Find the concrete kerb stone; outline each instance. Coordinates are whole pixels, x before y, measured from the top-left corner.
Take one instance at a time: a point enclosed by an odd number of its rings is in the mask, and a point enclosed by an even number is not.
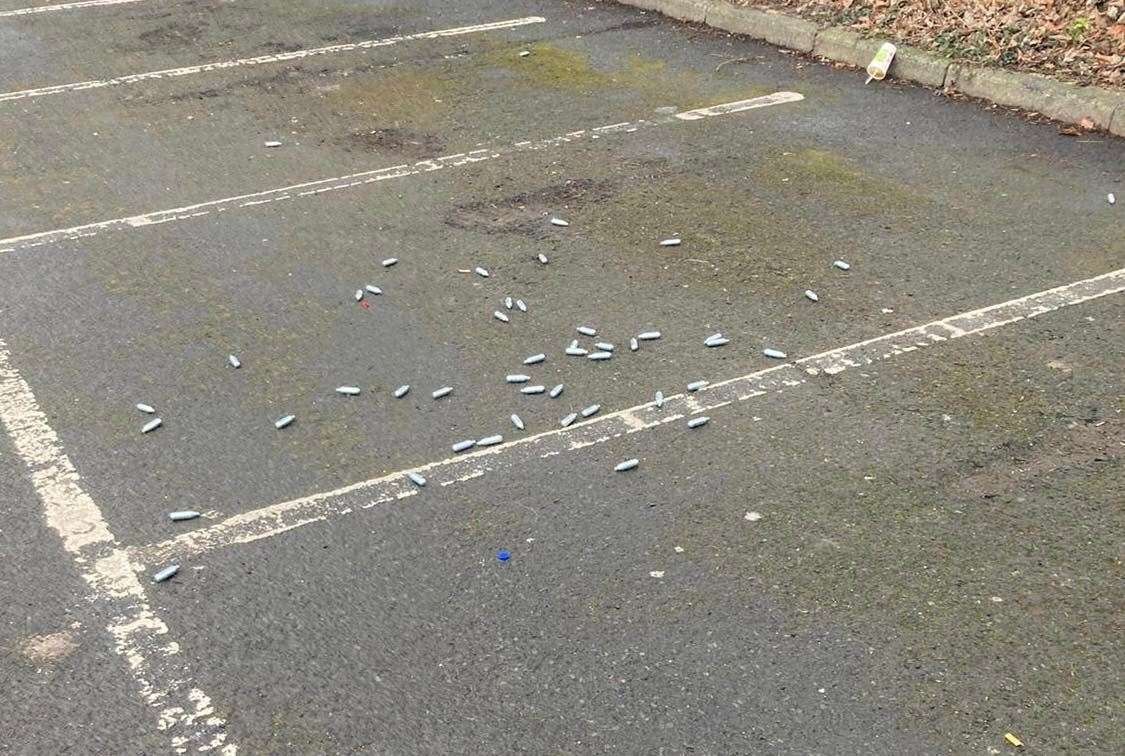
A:
[[[1125,136],[1125,93],[1097,87],[1082,87],[1035,74],[953,63],[941,57],[907,46],[900,46],[888,74],[892,77],[963,94],[1041,114],[1054,120],[1071,123],[1090,123],[1117,136]],[[734,5],[726,0],[617,0],[624,4],[648,10],[654,10],[679,20],[701,22],[722,30],[763,40],[776,45],[862,68],[870,61],[881,42],[838,27],[820,30],[815,23],[774,11],[766,11]]]
[[[814,55],[865,69],[884,40],[864,37],[850,30],[834,27],[821,30],[818,34],[812,51]],[[900,48],[888,71],[890,77],[914,82],[936,88],[944,87],[950,60],[907,47]]]
[[[889,70],[889,74],[895,77],[915,82],[925,86],[940,88],[944,86],[951,61],[938,55],[926,52],[909,47],[899,48]]]
[[[719,2],[714,5],[705,18],[705,23],[733,33],[742,34],[763,40],[782,47],[808,53],[813,51],[818,28],[815,23],[783,14],[735,6],[726,2]]]
[[[946,86],[955,91],[1001,104],[1039,113],[1058,121],[1077,123],[1087,119],[1096,127],[1109,130],[1114,114],[1125,102],[1125,95],[1094,87],[1081,87],[1035,74],[1012,72],[954,63],[948,74]]]
[[[826,28],[817,34],[812,52],[816,56],[864,68],[871,59],[882,42],[879,40],[863,37],[857,33],[841,28]]]
[[[1125,137],[1125,103],[1117,107],[1114,115],[1111,121],[1109,130],[1111,134],[1118,136]]]
[[[646,10],[653,10],[678,20],[699,23],[704,23],[708,12],[714,7],[721,4],[721,0],[628,0],[626,4]]]

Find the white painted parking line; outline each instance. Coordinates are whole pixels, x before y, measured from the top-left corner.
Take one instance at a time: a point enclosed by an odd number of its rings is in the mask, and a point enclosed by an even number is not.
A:
[[[429,159],[410,164],[403,164],[346,175],[322,179],[174,208],[0,239],[0,253],[26,249],[95,235],[107,231],[142,227],[195,218],[240,208],[260,206],[273,202],[299,199],[384,181],[409,177],[452,167],[460,167],[523,152],[530,152],[610,135],[634,133],[645,127],[689,121],[802,100],[804,96],[791,92],[780,92],[774,94],[678,114],[631,122],[622,122],[533,141],[524,141]]]
[[[87,90],[128,85],[146,81],[180,77],[210,72],[300,60],[312,57],[374,49],[408,42],[460,36],[477,33],[509,29],[546,22],[544,18],[536,16],[391,37],[354,43],[341,44],[218,62],[125,75],[111,78],[99,79],[0,93],[0,102],[12,101]]]
[[[34,15],[92,7],[108,6],[137,3],[146,0],[80,0],[82,1],[47,5],[35,6],[5,11],[0,11],[0,18]]]
[[[81,479],[26,382],[12,365],[6,343],[0,339],[0,423],[6,430],[18,455],[26,467],[41,504],[47,525],[58,534],[66,551],[73,558],[95,605],[112,618],[107,627],[116,651],[127,664],[146,703],[158,709],[157,726],[168,733],[174,750],[182,753],[188,748],[234,754],[235,746],[227,741],[226,722],[215,714],[210,698],[192,683],[190,671],[180,656],[180,646],[168,637],[168,626],[151,610],[146,593],[124,550],[119,548],[98,506],[84,490]]]
[[[713,384],[697,392],[666,397],[661,409],[651,402],[610,413],[580,424],[557,429],[343,487],[232,516],[217,523],[158,543],[128,549],[129,556],[139,568],[174,558],[188,558],[228,546],[265,539],[305,525],[356,512],[420,493],[407,481],[407,472],[421,472],[432,484],[447,486],[474,479],[496,470],[532,464],[541,459],[601,443],[752,398],[793,389],[815,380],[815,376],[836,374],[853,367],[861,367],[952,340],[978,334],[1070,306],[1125,291],[1125,268],[1112,272],[827,351]]]

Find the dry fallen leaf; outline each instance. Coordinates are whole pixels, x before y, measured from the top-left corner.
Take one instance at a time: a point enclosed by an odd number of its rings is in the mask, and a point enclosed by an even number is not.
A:
[[[843,25],[865,34],[876,34],[929,49],[953,60],[987,62],[1006,69],[1045,73],[1066,81],[1120,88],[1125,84],[1125,68],[1122,53],[1125,36],[1125,10],[1115,19],[1109,17],[1108,8],[1120,8],[1119,0],[1014,0],[1002,3],[995,0],[729,0],[748,7],[770,6],[803,16],[822,25]]]

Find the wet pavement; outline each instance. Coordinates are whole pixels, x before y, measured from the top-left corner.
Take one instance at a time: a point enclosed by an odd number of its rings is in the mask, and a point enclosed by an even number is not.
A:
[[[145,0],[0,19],[0,418],[0,500],[7,502],[0,530],[0,681],[11,694],[0,724],[0,746],[14,753],[220,751],[252,753],[426,752],[987,753],[1014,732],[1031,752],[1119,752],[1122,472],[1123,299],[1105,283],[1096,299],[830,373],[707,410],[708,425],[642,424],[631,409],[701,378],[717,383],[773,368],[766,346],[798,359],[1122,269],[1122,211],[1105,194],[1125,195],[1125,143],[1099,135],[1072,139],[1008,113],[827,67],[748,41],[604,2],[175,2]],[[504,434],[494,466],[454,482],[434,467],[427,487],[249,531],[273,507],[444,461],[457,440]],[[594,402],[636,427],[539,455],[536,436]],[[96,557],[55,534],[88,499],[113,535]],[[676,113],[795,91],[804,99],[688,119]],[[571,340],[613,342],[616,356],[603,364],[563,354]],[[126,598],[107,562],[127,552],[144,591]],[[216,534],[203,550],[151,546],[194,529]],[[506,374],[525,373],[562,396],[522,395]],[[381,44],[284,60],[261,58],[369,40]],[[155,406],[164,425],[142,436],[137,401]],[[62,494],[51,467],[64,452],[77,472]],[[153,586],[147,576],[172,560],[182,564],[173,580]],[[649,329],[664,335],[630,352],[629,338]],[[169,523],[169,510],[202,511],[195,522]],[[718,331],[732,343],[712,350],[702,340]],[[528,313],[505,309],[506,296],[525,300]],[[130,626],[160,621],[147,641]],[[35,427],[58,434],[48,453]],[[140,72],[199,69],[134,80]]]

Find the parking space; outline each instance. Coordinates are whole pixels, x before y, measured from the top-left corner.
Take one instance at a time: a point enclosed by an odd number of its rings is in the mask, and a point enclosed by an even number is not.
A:
[[[6,187],[0,200],[0,413],[11,442],[0,475],[21,512],[42,510],[65,546],[20,586],[27,617],[9,622],[17,684],[35,686],[24,641],[64,622],[67,594],[83,619],[66,631],[77,647],[39,669],[117,654],[123,658],[72,683],[128,692],[155,712],[117,740],[107,721],[85,723],[92,743],[128,752],[148,751],[155,731],[172,750],[453,752],[467,750],[956,751],[998,748],[1007,729],[1035,732],[1044,750],[1113,750],[1112,577],[1103,569],[1121,524],[1121,212],[1104,202],[1125,169],[1120,141],[1066,138],[1008,115],[810,64],[761,46],[605,3],[219,3],[147,1],[0,17],[0,163]],[[19,750],[41,751],[61,733],[24,708],[2,738]],[[613,342],[615,357],[601,364],[563,353],[570,340]],[[187,67],[191,73],[48,92],[41,88]],[[452,443],[497,433],[506,441],[492,452],[454,459]],[[521,394],[509,373],[564,390],[559,398]],[[144,435],[136,402],[154,405],[163,426]],[[28,560],[26,516],[9,544],[17,563]],[[593,419],[562,431],[560,418],[597,403]],[[171,582],[148,586],[150,573],[173,562],[182,570]],[[372,40],[380,44],[286,59],[291,53]],[[200,510],[199,521],[169,524],[171,510]],[[663,335],[630,351],[629,338],[650,329]],[[687,382],[727,383],[684,397]],[[662,417],[649,403],[658,389],[670,400]],[[732,339],[721,349],[702,345],[716,331]],[[706,412],[712,422],[689,431],[687,417]],[[612,466],[633,456],[641,466],[619,475]],[[407,469],[427,476],[424,489],[402,477]]]
[[[773,752],[985,750],[992,739],[964,722],[986,710],[990,720],[1018,722],[1050,748],[1105,750],[1112,741],[1104,693],[1113,686],[1112,649],[1097,643],[1068,646],[1065,637],[1106,637],[1114,614],[1098,575],[1119,523],[1103,494],[1119,484],[1120,436],[1113,387],[1121,357],[1113,330],[1121,304],[1109,302],[1016,327],[967,361],[935,350],[817,385],[732,406],[698,432],[676,425],[539,461],[531,475],[523,467],[343,519],[338,528],[316,524],[281,537],[207,555],[191,578],[160,593],[169,617],[201,660],[196,672],[215,689],[233,691],[232,723],[251,750],[346,751],[375,740],[388,750],[474,750],[473,742],[540,750],[755,749]],[[1067,332],[1066,369],[1042,362],[1039,344]],[[607,476],[601,472],[628,455],[643,459],[634,476]],[[498,544],[513,551],[511,563],[499,569],[491,554]],[[263,669],[274,683],[267,691],[253,684]],[[1052,702],[1028,711],[1027,698]]]

